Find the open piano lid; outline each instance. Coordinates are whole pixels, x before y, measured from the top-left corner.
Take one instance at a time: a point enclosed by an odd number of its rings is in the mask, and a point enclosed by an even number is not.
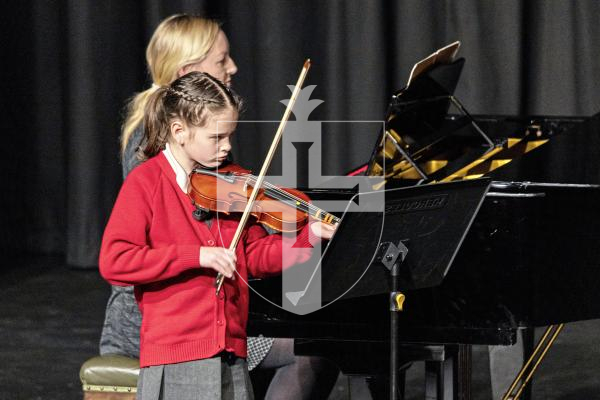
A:
[[[453,95],[464,65],[464,58],[440,57],[439,62],[420,69],[418,76],[413,76],[419,62],[413,69],[408,86],[393,95],[387,112],[384,136],[375,147],[368,165],[367,175],[385,176],[388,181],[401,181],[406,185],[426,182],[439,181],[475,161],[493,149],[495,145],[477,125],[467,111]],[[452,55],[456,53],[457,47],[453,51]]]

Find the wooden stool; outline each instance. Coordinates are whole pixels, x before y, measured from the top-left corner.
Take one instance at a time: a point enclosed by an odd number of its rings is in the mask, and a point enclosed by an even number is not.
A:
[[[106,355],[94,357],[88,360],[81,366],[80,375],[84,396],[84,400],[135,400],[137,389],[137,382],[139,374],[139,360],[119,355]]]

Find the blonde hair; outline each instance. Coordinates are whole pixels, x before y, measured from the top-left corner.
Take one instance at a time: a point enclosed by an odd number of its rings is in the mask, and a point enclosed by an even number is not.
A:
[[[144,160],[154,156],[164,149],[170,137],[170,124],[175,119],[179,119],[187,125],[202,127],[206,125],[210,116],[230,108],[239,114],[242,110],[242,99],[234,92],[217,79],[206,73],[198,72],[191,72],[173,81],[170,85],[160,87],[149,96],[145,109],[143,121],[144,125],[144,135],[147,140],[142,151],[141,159]]]
[[[145,107],[151,95],[161,86],[168,85],[176,79],[179,70],[187,65],[199,62],[205,57],[215,41],[220,29],[219,22],[201,17],[184,14],[177,14],[167,18],[160,23],[154,32],[146,49],[146,60],[153,83],[152,87],[142,92],[138,93],[128,102],[126,119],[122,127],[121,144],[121,153],[124,154],[127,145],[135,129],[143,120]]]

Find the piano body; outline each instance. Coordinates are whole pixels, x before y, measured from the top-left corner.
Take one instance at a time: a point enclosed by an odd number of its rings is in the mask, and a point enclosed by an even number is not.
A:
[[[421,359],[443,360],[454,350],[454,398],[469,399],[469,344],[510,345],[515,343],[517,330],[600,317],[600,203],[600,114],[592,117],[540,117],[470,116],[452,95],[463,61],[459,60],[419,77],[410,87],[394,96],[388,112],[385,137],[377,144],[366,173],[386,176],[386,189],[391,188],[485,177],[492,178],[491,187],[443,282],[437,287],[415,288],[409,271],[404,271],[400,284],[406,297],[404,309],[399,315],[399,334],[405,362]],[[345,373],[375,376],[389,374],[390,311],[388,295],[363,296],[339,300],[318,311],[305,315],[296,315],[285,311],[254,295],[251,300],[248,334],[296,338],[296,351],[301,354],[316,354],[332,359]],[[281,303],[281,287],[277,278],[250,282],[255,289],[275,303]],[[348,192],[308,191],[312,198],[348,198]]]

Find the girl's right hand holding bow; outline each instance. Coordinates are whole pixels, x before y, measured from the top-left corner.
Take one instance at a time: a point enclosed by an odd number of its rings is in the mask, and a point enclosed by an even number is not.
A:
[[[200,266],[206,268],[210,268],[224,275],[225,277],[235,279],[234,275],[236,268],[236,264],[237,258],[234,252],[222,247],[201,247],[199,259],[200,261]]]

